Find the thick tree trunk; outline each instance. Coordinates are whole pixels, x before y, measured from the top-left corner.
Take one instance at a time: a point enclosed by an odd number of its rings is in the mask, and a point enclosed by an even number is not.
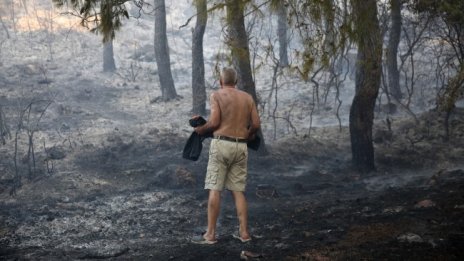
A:
[[[374,108],[380,85],[381,73],[382,44],[381,40],[379,24],[377,17],[377,6],[375,0],[352,0],[353,11],[355,18],[355,30],[357,34],[358,49],[356,79],[356,91],[350,111],[350,130],[352,154],[352,161],[355,168],[362,172],[367,172],[375,170],[374,151],[372,140],[372,130],[374,114]]]
[[[400,85],[400,74],[398,69],[397,58],[398,48],[400,40],[401,32],[401,26],[402,22],[401,11],[402,0],[391,0],[391,26],[389,36],[387,55],[386,60],[387,60],[388,80],[389,93],[396,99],[398,100],[402,98],[402,95]]]
[[[177,95],[174,84],[171,71],[169,50],[166,31],[166,19],[165,0],[154,0],[155,16],[155,38],[154,42],[155,50],[155,57],[158,69],[158,73],[162,95],[162,101],[168,101],[177,97]]]
[[[192,108],[192,112],[196,114],[202,115],[206,115],[206,101],[205,78],[205,71],[203,51],[203,38],[205,30],[207,23],[207,0],[196,0],[195,3],[197,11],[197,19],[195,28],[193,32],[192,43],[192,99],[193,103]]]
[[[113,40],[111,39],[106,42],[103,43],[103,71],[106,72],[114,72],[116,69],[115,61],[114,59],[113,44]]]
[[[287,50],[288,48],[288,40],[287,33],[288,29],[287,14],[287,10],[284,4],[283,5],[283,1],[279,1],[279,6],[277,12],[278,22],[278,26],[277,30],[279,45],[279,65],[283,67],[285,67],[289,65],[288,54]]]
[[[227,43],[231,51],[233,65],[237,71],[238,75],[238,82],[237,86],[238,88],[247,92],[252,96],[256,104],[258,104],[254,81],[252,75],[252,71],[250,63],[250,56],[248,44],[248,39],[245,27],[244,16],[244,7],[246,0],[226,0],[227,10],[227,20],[228,28]],[[267,152],[263,135],[261,130],[259,130],[258,135],[261,139],[261,145],[258,152],[265,155]]]

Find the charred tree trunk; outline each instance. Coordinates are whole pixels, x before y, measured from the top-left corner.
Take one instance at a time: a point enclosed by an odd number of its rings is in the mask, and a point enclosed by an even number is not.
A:
[[[362,172],[367,172],[375,170],[374,151],[372,140],[372,130],[374,114],[374,108],[380,85],[381,73],[382,44],[381,40],[379,24],[377,16],[377,6],[375,0],[352,0],[353,11],[355,19],[355,30],[357,35],[358,49],[356,77],[356,91],[350,111],[350,130],[352,154],[352,161],[355,168]]]
[[[166,19],[165,0],[154,0],[155,6],[155,38],[154,42],[155,50],[155,57],[158,69],[158,73],[162,95],[161,98],[164,101],[168,101],[176,98],[177,96],[172,76],[170,64],[169,46],[168,45],[166,30]]]
[[[256,104],[258,104],[254,81],[252,75],[252,71],[250,63],[250,56],[248,42],[248,38],[245,27],[244,16],[244,6],[247,1],[239,0],[226,0],[227,10],[227,20],[228,28],[227,43],[231,51],[233,65],[237,71],[238,75],[238,82],[237,87],[241,90],[245,91],[252,96]],[[261,145],[259,149],[259,153],[266,154],[267,150],[265,146],[264,138],[260,129],[258,135],[261,139]]]
[[[115,61],[114,59],[113,44],[113,40],[111,39],[103,43],[104,46],[103,51],[103,71],[106,72],[114,72],[116,69]]]
[[[206,113],[206,101],[205,78],[205,71],[203,51],[203,38],[205,30],[207,23],[207,0],[196,0],[195,3],[197,11],[197,19],[195,28],[193,32],[192,45],[192,99],[193,103],[192,108],[192,112],[196,114],[205,115]]]
[[[6,138],[10,138],[11,137],[10,132],[8,126],[6,122],[6,119],[3,112],[2,106],[0,103],[0,145],[5,145],[6,141]]]
[[[285,67],[289,65],[288,54],[287,50],[288,48],[288,40],[287,33],[288,29],[287,16],[287,9],[284,4],[283,1],[279,1],[279,4],[277,12],[278,22],[278,26],[277,31],[279,43],[279,65],[283,67]]]
[[[398,48],[400,40],[401,32],[401,26],[402,22],[401,11],[402,0],[391,0],[391,26],[390,30],[389,35],[388,47],[386,61],[387,59],[388,80],[389,92],[395,99],[400,100],[402,96],[400,85],[400,74],[398,69],[397,58]]]

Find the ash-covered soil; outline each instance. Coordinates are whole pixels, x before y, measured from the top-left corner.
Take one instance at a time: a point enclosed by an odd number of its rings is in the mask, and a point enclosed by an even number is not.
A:
[[[464,114],[458,108],[451,120],[452,130],[449,142],[443,142],[442,117],[432,112],[422,115],[417,123],[407,120],[393,121],[391,134],[380,122],[376,126],[376,154],[378,171],[367,174],[360,174],[350,168],[349,130],[334,128],[315,129],[309,138],[298,137],[281,140],[269,146],[269,155],[261,157],[250,151],[249,168],[249,183],[246,194],[249,202],[249,221],[253,239],[250,243],[242,243],[232,237],[238,228],[232,198],[226,190],[223,194],[223,201],[218,230],[219,242],[215,245],[201,246],[190,243],[191,237],[204,231],[206,223],[207,192],[202,189],[207,160],[208,140],[201,157],[196,163],[180,158],[186,136],[160,133],[153,129],[134,133],[116,129],[99,144],[82,142],[78,147],[57,146],[66,157],[54,160],[55,170],[30,179],[25,178],[14,196],[10,196],[11,176],[3,175],[0,186],[0,260],[89,260],[98,259],[121,260],[232,260],[246,259],[255,260],[462,260],[464,243]],[[2,158],[4,169],[9,167]]]

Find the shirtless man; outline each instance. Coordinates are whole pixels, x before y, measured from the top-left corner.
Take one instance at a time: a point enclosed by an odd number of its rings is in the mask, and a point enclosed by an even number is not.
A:
[[[244,193],[246,184],[247,172],[247,161],[248,157],[247,142],[248,139],[253,139],[256,132],[260,126],[260,119],[254,102],[252,96],[243,91],[236,89],[237,73],[233,68],[224,68],[221,74],[220,81],[221,89],[212,93],[210,97],[210,103],[211,113],[207,123],[194,129],[198,134],[203,135],[209,132],[213,132],[214,137],[210,144],[209,158],[205,183],[205,189],[209,189],[208,208],[208,224],[206,233],[196,240],[191,240],[195,243],[208,244],[213,244],[217,242],[216,237],[216,225],[220,210],[221,191],[225,188],[231,191],[234,199],[239,223],[239,234],[235,237],[244,242],[250,241],[251,237],[248,230],[247,221],[247,203]]]

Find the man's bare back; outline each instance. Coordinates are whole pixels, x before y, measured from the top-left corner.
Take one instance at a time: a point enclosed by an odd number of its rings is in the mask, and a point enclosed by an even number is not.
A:
[[[213,93],[211,98],[212,102],[211,107],[211,111],[219,109],[220,115],[220,123],[219,128],[214,131],[214,136],[224,136],[247,139],[249,135],[249,127],[253,122],[259,126],[259,119],[253,99],[248,93],[239,90],[232,87],[225,87]]]
[[[234,85],[228,86],[224,86],[219,90],[212,93],[210,98],[211,112],[210,117],[207,124],[200,127],[196,130],[201,134],[209,131],[213,131],[214,136],[225,136],[235,138],[250,139],[252,135],[256,132],[260,125],[260,119],[255,104],[251,95],[243,91],[236,89]]]

